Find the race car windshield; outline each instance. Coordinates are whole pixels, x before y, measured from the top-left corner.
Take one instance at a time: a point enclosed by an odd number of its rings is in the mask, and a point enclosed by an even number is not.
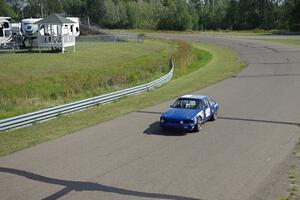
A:
[[[199,109],[201,106],[201,102],[200,100],[190,99],[179,99],[177,100],[176,100],[174,104],[170,107],[177,108],[193,109]]]

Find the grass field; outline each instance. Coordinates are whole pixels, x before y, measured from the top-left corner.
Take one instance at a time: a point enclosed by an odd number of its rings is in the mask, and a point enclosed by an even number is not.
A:
[[[133,111],[137,111],[141,109],[179,96],[205,87],[222,80],[240,71],[243,67],[236,55],[228,49],[202,43],[195,43],[194,46],[199,51],[192,50],[197,53],[198,60],[194,60],[189,66],[193,72],[175,79],[158,89],[136,96],[127,97],[113,103],[104,105],[88,110],[61,117],[44,123],[21,129],[16,130],[9,132],[0,134],[0,155],[2,156],[37,144],[69,134],[86,127],[112,119],[116,117]]]
[[[146,82],[157,78],[169,71],[168,60],[171,55],[176,52],[179,44],[173,44],[156,40],[146,40],[145,43],[78,43],[76,53],[70,52],[63,55],[59,53],[32,53],[0,54],[0,119],[9,117],[52,106],[61,104],[79,99],[95,96]]]

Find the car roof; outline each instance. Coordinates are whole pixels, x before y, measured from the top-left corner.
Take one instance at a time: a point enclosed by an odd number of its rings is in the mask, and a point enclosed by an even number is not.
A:
[[[183,95],[185,96],[181,96],[180,98],[191,99],[201,99],[208,98],[206,96],[198,95]]]

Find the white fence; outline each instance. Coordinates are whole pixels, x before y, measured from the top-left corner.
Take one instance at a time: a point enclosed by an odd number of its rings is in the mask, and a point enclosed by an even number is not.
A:
[[[59,45],[71,43],[74,44],[75,42],[75,36],[71,35],[57,36],[49,36],[45,35],[43,36],[38,36],[38,44],[41,46],[55,45]]]

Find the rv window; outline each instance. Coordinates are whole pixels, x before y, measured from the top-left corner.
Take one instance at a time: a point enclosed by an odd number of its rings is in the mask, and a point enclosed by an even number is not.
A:
[[[9,28],[9,23],[8,22],[4,22],[4,28]]]
[[[76,28],[76,32],[79,32],[79,28],[77,26]]]
[[[70,28],[72,33],[73,33],[73,24]]]
[[[3,37],[3,29],[4,28],[0,27],[0,37]]]

